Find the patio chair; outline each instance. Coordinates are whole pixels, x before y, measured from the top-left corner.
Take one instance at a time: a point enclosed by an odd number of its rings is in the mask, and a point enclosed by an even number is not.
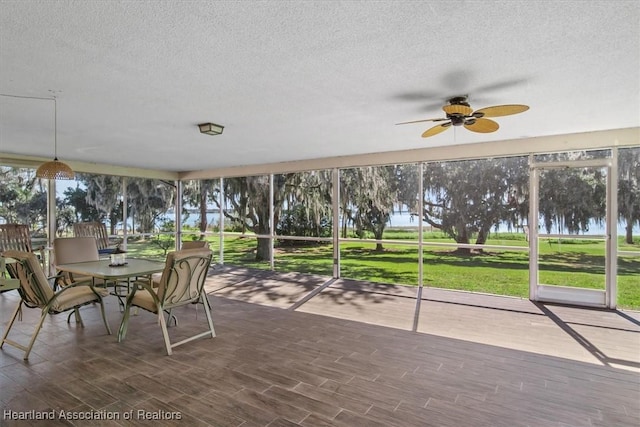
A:
[[[8,273],[6,271],[6,260],[4,256],[0,256],[0,293],[13,290],[19,288],[19,280],[8,277]],[[14,260],[10,259],[11,264]]]
[[[56,238],[53,243],[55,264],[59,265],[73,263],[81,262],[98,261],[100,258],[96,240],[94,237],[72,237],[70,238]],[[56,276],[54,283],[54,292],[58,288],[81,282],[89,282],[94,279],[89,276],[80,276],[65,272]],[[99,284],[103,284],[102,280]]]
[[[205,240],[195,240],[193,241],[186,241],[182,242],[181,250],[201,249],[204,248],[209,249],[209,242]],[[157,288],[161,278],[162,273],[156,273],[152,275],[152,286]]]
[[[208,249],[191,249],[171,252],[167,256],[164,269],[157,288],[154,288],[150,280],[136,282],[127,298],[123,318],[119,329],[118,338],[119,342],[125,339],[128,325],[131,306],[139,307],[157,315],[161,327],[167,353],[171,356],[173,348],[199,338],[207,336],[214,337],[216,336],[211,315],[211,307],[204,289],[204,285],[213,253]],[[197,334],[176,343],[171,343],[167,328],[167,322],[164,317],[165,312],[171,319],[171,309],[200,301],[204,306],[209,330]]]
[[[209,242],[205,240],[194,240],[192,241],[186,241],[182,242],[182,246],[181,249],[183,250],[190,249],[205,248],[209,248]]]
[[[12,265],[20,282],[19,292],[21,299],[18,303],[0,343],[0,348],[6,343],[25,351],[24,360],[27,360],[40,330],[47,315],[53,315],[73,310],[75,314],[77,323],[84,327],[78,307],[93,303],[99,303],[103,320],[108,334],[112,334],[106,318],[103,302],[103,298],[107,293],[106,289],[95,288],[89,283],[72,284],[55,293],[50,286],[33,253],[20,251],[6,251],[5,256],[13,258],[17,261]],[[22,317],[22,305],[28,308],[41,308],[41,316],[39,321],[27,347],[7,338],[10,331],[17,317]]]
[[[0,224],[0,255],[7,251],[13,250],[18,251],[32,252],[37,253],[37,257],[42,269],[45,269],[45,246],[40,246],[36,248],[32,247],[31,236],[29,226],[25,224],[8,223],[6,224]],[[11,268],[8,272],[12,275]]]
[[[99,254],[104,255],[110,254],[115,250],[115,246],[111,245],[106,227],[106,225],[100,222],[81,222],[73,224],[74,237],[95,237]]]

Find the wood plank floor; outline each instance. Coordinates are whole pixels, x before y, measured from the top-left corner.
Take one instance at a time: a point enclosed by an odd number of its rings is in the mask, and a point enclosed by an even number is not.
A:
[[[197,340],[175,349],[172,357],[165,356],[161,333],[154,316],[143,311],[132,317],[126,342],[120,343],[105,333],[97,307],[82,308],[85,328],[66,323],[66,314],[48,318],[28,362],[23,362],[21,351],[5,345],[0,352],[0,426],[92,425],[97,426],[293,426],[640,426],[640,313],[629,311],[607,311],[538,304],[525,300],[424,288],[420,298],[420,313],[416,313],[416,288],[375,284],[313,276],[224,268],[214,273],[207,282],[218,337]],[[175,340],[205,326],[202,306],[193,305],[178,311],[179,325],[169,330]],[[26,343],[39,314],[30,309],[12,331],[12,338]],[[18,299],[16,292],[0,293],[0,318],[2,332]],[[109,298],[106,305],[111,328],[116,331],[121,315],[116,298]],[[61,420],[60,411],[67,415],[120,418],[113,420]],[[48,420],[15,420],[10,417],[48,415],[54,410],[55,418]],[[170,418],[150,421],[145,416]]]

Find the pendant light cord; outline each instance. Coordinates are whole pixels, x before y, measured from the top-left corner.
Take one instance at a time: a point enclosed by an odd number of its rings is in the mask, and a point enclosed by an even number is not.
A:
[[[75,174],[71,168],[66,164],[58,160],[57,155],[57,97],[54,95],[50,97],[25,96],[21,95],[6,94],[0,93],[0,96],[14,98],[27,99],[48,100],[54,102],[54,160],[43,163],[37,168],[35,175],[37,178],[41,178],[49,180],[54,179],[62,179],[69,180],[75,178]],[[55,93],[53,90],[49,92]]]
[[[54,105],[54,161],[58,161],[57,154],[57,101],[55,96],[53,97]]]

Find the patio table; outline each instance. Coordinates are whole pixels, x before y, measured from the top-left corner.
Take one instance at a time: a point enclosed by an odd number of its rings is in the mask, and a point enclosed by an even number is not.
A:
[[[91,276],[95,285],[95,279],[102,279],[105,283],[114,282],[114,289],[119,281],[126,281],[128,291],[131,278],[147,277],[151,281],[151,274],[162,272],[165,266],[165,262],[134,258],[128,258],[125,265],[117,266],[112,266],[109,259],[76,263],[62,264],[56,266],[57,271],[68,272],[74,274],[86,276]],[[114,295],[118,297],[122,305],[123,303],[121,297],[124,296],[114,291]]]
[[[162,272],[165,266],[165,262],[134,258],[128,258],[125,265],[119,266],[111,266],[109,259],[76,263],[62,264],[56,266],[56,270],[80,275],[91,276],[95,279],[102,279],[106,281],[117,281],[142,276],[150,276],[155,273]]]

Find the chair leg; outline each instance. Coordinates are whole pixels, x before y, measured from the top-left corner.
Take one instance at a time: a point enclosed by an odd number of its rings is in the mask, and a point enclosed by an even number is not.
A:
[[[84,326],[80,313],[79,308],[75,308],[74,310],[76,322],[80,324],[80,326],[84,328]]]
[[[211,313],[211,307],[205,292],[204,293],[204,289],[201,293],[201,298],[204,306],[205,316],[206,314],[208,324],[211,331],[211,336],[213,339],[216,335],[212,318]]]
[[[37,337],[45,319],[48,313],[48,312],[43,310],[40,320],[38,323],[27,348],[26,347],[26,352],[24,357],[23,359],[28,361],[28,357]]]
[[[172,353],[171,345],[167,329],[167,327],[162,310],[158,310],[158,315],[160,324],[162,331],[166,349],[168,355],[170,356]]]
[[[22,300],[20,300],[14,311],[14,312],[4,334],[0,343],[0,349],[3,346],[9,333],[9,332],[13,325],[17,317],[21,318],[21,314]]]
[[[177,317],[174,315],[172,315],[172,309],[168,310],[170,311],[166,311],[167,315],[167,326],[170,326],[171,319],[175,320],[174,321],[174,326],[178,327]]]
[[[75,315],[75,319],[76,323],[80,323],[81,327],[84,327],[78,308],[77,308],[72,311],[69,314],[67,318],[67,323],[71,323],[70,322],[71,317]]]

